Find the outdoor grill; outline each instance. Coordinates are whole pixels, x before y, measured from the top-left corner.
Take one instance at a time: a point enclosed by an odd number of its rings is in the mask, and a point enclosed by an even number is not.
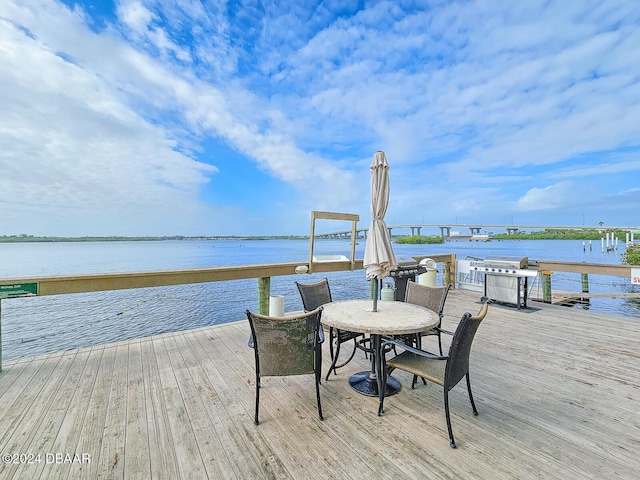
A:
[[[502,256],[487,256],[484,260],[482,265],[474,266],[473,269],[485,275],[484,290],[484,295],[497,302],[514,305],[519,309],[527,306],[528,278],[537,276],[537,271],[528,269],[528,257]]]
[[[404,301],[406,290],[408,280],[416,281],[416,276],[427,272],[427,268],[426,265],[420,265],[411,257],[398,257],[397,260],[398,265],[396,269],[390,271],[390,277],[395,281],[395,291],[394,300],[399,301]]]

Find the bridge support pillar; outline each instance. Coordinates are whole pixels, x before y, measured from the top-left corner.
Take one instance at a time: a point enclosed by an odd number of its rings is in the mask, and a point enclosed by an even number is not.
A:
[[[451,227],[449,226],[440,226],[441,236],[445,238],[450,237],[451,231]]]
[[[482,227],[470,227],[469,226],[471,235],[478,234],[480,234],[481,228]]]

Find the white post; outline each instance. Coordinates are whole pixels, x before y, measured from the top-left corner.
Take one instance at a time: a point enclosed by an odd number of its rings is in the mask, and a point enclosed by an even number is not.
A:
[[[604,237],[601,237],[601,241],[602,253],[604,253]]]

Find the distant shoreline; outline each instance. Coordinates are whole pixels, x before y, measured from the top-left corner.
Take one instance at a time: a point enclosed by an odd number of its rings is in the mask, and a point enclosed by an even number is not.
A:
[[[92,236],[74,237],[40,236],[22,234],[20,235],[8,235],[0,236],[0,243],[28,243],[79,242],[106,242],[129,241],[168,241],[172,240],[189,241],[203,241],[226,240],[244,241],[259,240],[309,240],[309,236],[291,235],[272,236],[264,235],[251,236],[233,235],[183,236],[178,235],[172,236],[146,236],[142,237],[128,236]],[[595,229],[585,229],[581,230],[559,230],[537,231],[528,233],[520,232],[509,234],[490,234],[485,241],[526,240],[600,240],[604,234]],[[392,235],[392,241],[399,243],[415,244],[430,243],[442,243],[437,236],[414,236]],[[620,230],[613,230],[615,237],[621,240],[625,240],[625,232]],[[450,241],[456,238],[450,236]]]
[[[308,240],[309,236],[192,236],[164,236],[132,237],[122,236],[92,237],[88,236],[82,237],[64,237],[42,236],[21,235],[17,236],[0,236],[0,243],[51,243],[74,242],[107,242],[130,241],[168,241],[172,240],[189,241],[235,240],[240,241],[263,240]]]
[[[590,228],[586,228],[581,230],[565,229],[552,229],[541,231],[523,232],[519,232],[500,234],[491,234],[479,236],[470,235],[460,236],[451,236],[446,238],[447,241],[504,241],[527,240],[565,240],[600,241],[605,235],[601,230]],[[429,236],[416,235],[412,236],[397,237],[397,243],[414,244],[442,243],[439,236]],[[619,240],[625,241],[626,232],[622,230],[612,230],[609,233]]]

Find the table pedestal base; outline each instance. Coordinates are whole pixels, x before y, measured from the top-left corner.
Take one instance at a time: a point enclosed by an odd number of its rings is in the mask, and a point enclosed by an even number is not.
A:
[[[378,389],[377,380],[371,378],[371,371],[364,371],[352,375],[349,379],[349,383],[353,389],[362,394],[374,397],[378,397]],[[385,391],[385,397],[395,394],[400,390],[401,386],[400,382],[392,376],[388,376]]]

